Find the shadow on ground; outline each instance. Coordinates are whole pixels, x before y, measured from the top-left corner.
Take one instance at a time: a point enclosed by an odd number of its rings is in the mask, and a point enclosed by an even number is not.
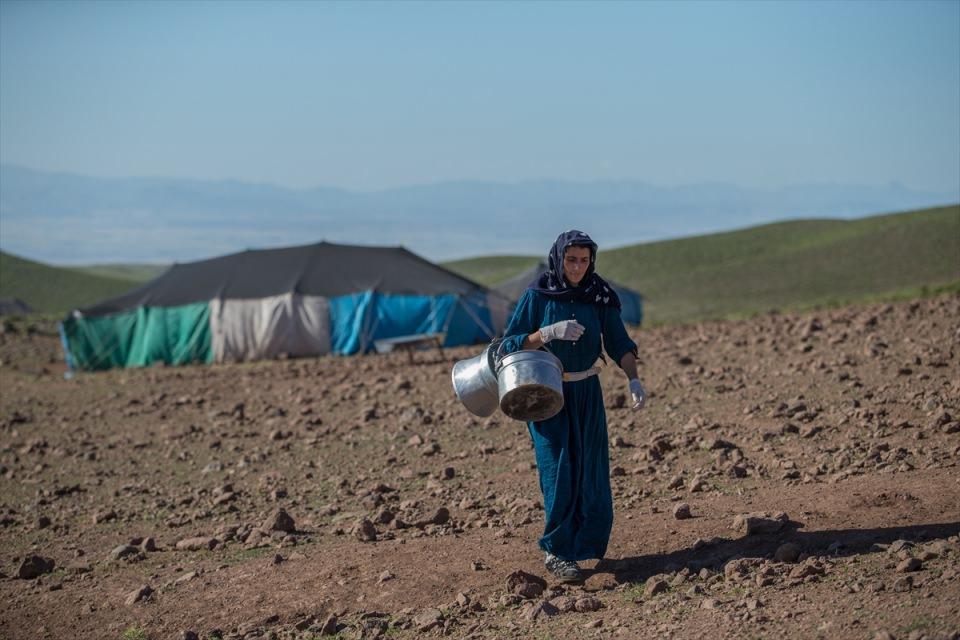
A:
[[[684,567],[696,572],[705,567],[722,572],[723,565],[731,559],[742,557],[768,557],[781,545],[787,542],[797,544],[806,554],[839,557],[852,556],[873,551],[875,545],[886,545],[898,540],[920,542],[960,535],[960,522],[918,525],[883,528],[828,530],[804,533],[801,523],[791,521],[777,534],[753,535],[737,539],[715,538],[702,547],[682,549],[671,553],[602,560],[590,574],[612,574],[618,583],[637,583],[657,574],[674,572]]]

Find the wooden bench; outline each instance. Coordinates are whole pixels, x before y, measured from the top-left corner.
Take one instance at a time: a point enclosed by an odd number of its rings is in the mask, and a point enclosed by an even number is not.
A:
[[[445,336],[443,333],[426,333],[424,334],[415,334],[382,339],[374,341],[375,350],[379,353],[389,353],[395,350],[405,350],[408,354],[410,364],[414,362],[413,354],[415,350],[434,347],[438,350],[442,359],[445,358],[442,346]]]

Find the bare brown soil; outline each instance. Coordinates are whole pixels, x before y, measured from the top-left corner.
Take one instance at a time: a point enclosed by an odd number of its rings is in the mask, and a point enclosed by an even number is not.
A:
[[[346,637],[607,638],[960,638],[960,295],[927,300],[638,331],[643,377],[652,394],[647,408],[634,414],[626,405],[623,375],[609,366],[601,375],[608,409],[616,522],[607,560],[585,563],[585,584],[562,586],[545,574],[537,545],[543,512],[526,426],[503,417],[473,419],[456,401],[448,379],[453,360],[474,356],[479,348],[417,354],[414,366],[403,354],[103,372],[65,380],[55,336],[5,332],[0,341],[0,638],[190,638],[318,638],[328,631]],[[732,529],[736,515],[766,512],[769,533]],[[32,555],[54,561],[36,577],[20,578],[21,564]],[[518,569],[547,580],[545,593],[530,578],[507,580]],[[674,517],[679,504],[689,504],[691,518]],[[280,507],[293,519],[292,527],[274,512]]]

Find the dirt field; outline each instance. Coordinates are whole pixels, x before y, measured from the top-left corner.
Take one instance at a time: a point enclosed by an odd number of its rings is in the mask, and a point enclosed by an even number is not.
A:
[[[611,366],[602,373],[609,418],[616,518],[608,559],[583,564],[589,575],[584,585],[562,586],[546,577],[537,545],[543,514],[526,426],[500,416],[474,420],[456,401],[448,378],[453,360],[473,356],[480,348],[418,353],[412,366],[404,354],[104,372],[65,380],[55,336],[6,332],[0,342],[0,639],[79,638],[118,639],[386,637],[563,638],[959,638],[960,620],[960,295],[919,301],[638,331],[643,377],[651,392],[648,409],[635,413],[624,407],[625,379]],[[738,519],[747,514],[767,513],[767,519]]]

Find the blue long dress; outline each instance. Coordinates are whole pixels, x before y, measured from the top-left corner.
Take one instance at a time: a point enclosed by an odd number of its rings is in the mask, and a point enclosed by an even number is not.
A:
[[[540,548],[563,559],[575,561],[604,557],[613,523],[612,493],[610,487],[607,424],[600,383],[596,375],[580,381],[563,383],[564,405],[560,413],[545,421],[527,423],[534,444],[545,513],[544,533],[539,542]],[[561,360],[565,373],[587,370],[595,364],[603,348],[616,364],[628,352],[636,353],[636,345],[627,334],[618,309],[581,302],[550,299],[532,289],[527,289],[522,296],[506,329],[503,350],[508,353],[522,349],[523,340],[538,328],[573,318],[586,328],[577,342],[553,340],[546,347]]]

